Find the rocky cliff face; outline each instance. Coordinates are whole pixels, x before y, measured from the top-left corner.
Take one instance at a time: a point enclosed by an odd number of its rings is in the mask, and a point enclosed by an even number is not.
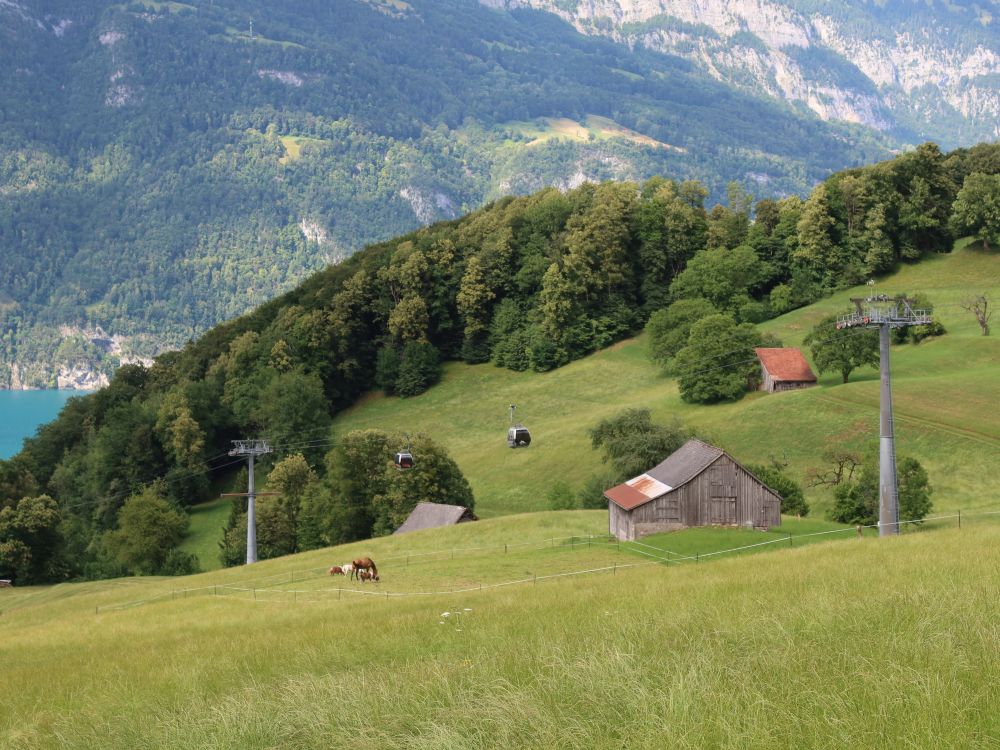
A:
[[[945,145],[1000,138],[1000,37],[990,13],[975,6],[970,8],[899,2],[892,16],[863,2],[833,2],[815,5],[776,0],[480,0],[487,5],[504,8],[530,7],[560,15],[583,33],[608,36],[622,42],[684,57],[719,79],[747,90],[806,106],[822,118],[862,124],[882,130],[907,131],[939,140]]]
[[[64,389],[95,390],[108,385],[110,376],[117,367],[128,364],[142,364],[148,367],[153,364],[153,358],[147,355],[165,349],[162,345],[148,337],[129,337],[106,332],[99,325],[91,329],[65,325],[50,333],[59,335],[61,341],[52,360],[24,357],[8,365],[0,365],[0,390],[30,390],[54,388]]]

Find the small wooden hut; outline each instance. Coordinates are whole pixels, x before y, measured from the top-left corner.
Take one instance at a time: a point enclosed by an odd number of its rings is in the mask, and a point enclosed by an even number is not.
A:
[[[784,391],[810,387],[817,384],[817,379],[801,351],[796,348],[756,348],[755,352],[761,364],[761,383],[758,390],[770,392]]]
[[[605,491],[609,504],[609,532],[621,540],[633,540],[648,534],[696,526],[719,525],[766,529],[780,524],[781,497],[722,450],[693,438],[655,467],[636,477]]]
[[[399,534],[416,530],[434,528],[466,522],[478,520],[474,513],[466,507],[427,502],[419,502],[400,527],[392,533]]]

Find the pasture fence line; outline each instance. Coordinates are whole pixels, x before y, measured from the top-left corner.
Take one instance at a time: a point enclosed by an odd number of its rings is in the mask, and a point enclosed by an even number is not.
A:
[[[275,601],[274,595],[282,595],[294,602],[318,601],[335,593],[340,601],[344,595],[372,596],[387,599],[417,596],[435,596],[470,593],[547,580],[606,572],[666,564],[698,563],[703,559],[784,543],[794,546],[794,540],[840,534],[857,534],[859,529],[879,529],[879,523],[788,536],[716,551],[685,555],[637,541],[625,542],[625,551],[653,558],[647,562],[619,564],[569,572],[539,575],[502,582],[430,591],[382,591],[337,587],[318,589],[285,589],[254,585],[242,585],[240,581],[229,584],[216,584],[169,591],[131,602],[95,607],[95,613],[126,610],[139,606],[160,601],[201,595],[232,596],[249,601]],[[957,519],[959,528],[963,517],[967,519],[1000,515],[1000,510],[945,514],[897,522],[899,526],[946,520]],[[556,537],[536,542],[523,543],[516,546],[538,546],[543,549],[559,540],[577,540],[590,546],[595,543],[622,548],[618,541],[607,541],[611,535]],[[313,577],[319,572],[326,573],[326,566],[249,580],[255,582],[290,576],[303,576],[282,582],[276,580],[271,586],[306,579],[311,571]],[[411,556],[450,555],[454,552],[448,549],[432,552],[384,557],[383,561],[397,561]],[[502,547],[493,545],[453,551],[478,551],[491,549],[498,550]],[[653,554],[646,549],[673,555],[668,557]],[[574,541],[564,547],[573,548],[578,544]]]
[[[486,552],[503,550],[506,555],[510,550],[528,547],[534,547],[540,549],[556,547],[556,543],[569,541],[569,545],[559,545],[574,547],[584,545],[590,546],[597,540],[607,540],[613,537],[607,534],[594,534],[590,535],[576,535],[553,537],[528,542],[487,545],[472,547],[449,547],[444,549],[406,553],[380,557],[382,563],[405,560],[408,566],[413,559],[419,558],[421,560],[434,557],[452,559],[456,553]],[[230,585],[257,583],[292,583],[299,580],[305,580],[328,570],[330,566],[324,565],[261,577],[245,578]]]
[[[529,583],[536,584],[540,581],[606,572],[616,574],[618,570],[622,570],[660,564],[657,562],[640,562],[622,564],[616,563],[608,566],[568,572],[540,575],[494,583],[485,583],[444,590],[395,592],[357,589],[340,587],[319,589],[254,589],[230,586],[221,586],[217,587],[225,597],[227,591],[234,592],[247,600],[266,602],[266,596],[271,594],[284,596],[280,601],[287,601],[290,595],[293,601],[309,602],[311,596],[314,602],[336,594],[338,599],[350,594],[384,599],[427,596],[439,596],[474,593],[516,585]]]

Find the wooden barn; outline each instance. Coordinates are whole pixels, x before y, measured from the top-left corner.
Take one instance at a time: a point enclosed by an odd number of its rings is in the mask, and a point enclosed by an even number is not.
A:
[[[759,390],[770,392],[784,391],[810,387],[817,384],[817,379],[801,351],[796,348],[756,348],[755,352],[761,364],[761,382]]]
[[[435,528],[479,519],[467,507],[427,502],[419,502],[400,527],[392,533],[399,534],[421,529]]]
[[[723,450],[693,438],[655,467],[643,474],[605,491],[609,504],[609,532],[621,540],[632,540],[649,534],[695,526],[721,525],[765,529],[780,524],[781,497],[744,468]]]

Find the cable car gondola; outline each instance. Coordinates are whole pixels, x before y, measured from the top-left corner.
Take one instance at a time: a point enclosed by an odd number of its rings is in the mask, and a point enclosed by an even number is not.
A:
[[[409,434],[406,435],[407,445],[406,451],[395,452],[394,462],[397,469],[402,470],[407,470],[413,468],[415,462],[411,452],[410,451],[410,445]]]
[[[513,416],[516,405],[510,404],[510,424],[507,435],[507,443],[509,448],[525,447],[529,446],[531,442],[531,436],[529,430],[522,424],[515,424]]]

